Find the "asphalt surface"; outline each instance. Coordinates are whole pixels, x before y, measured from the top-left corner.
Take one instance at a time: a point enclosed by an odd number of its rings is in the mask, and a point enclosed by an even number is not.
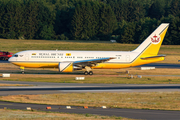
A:
[[[49,93],[47,94],[55,93],[80,92],[148,92],[146,91],[150,92],[167,91],[180,91],[180,84],[86,84],[68,83],[55,83],[37,82],[31,82],[13,81],[4,81],[0,80],[0,83],[3,84],[27,84],[32,86],[10,87],[0,87],[0,94],[1,96],[8,95],[27,94],[40,94]]]
[[[134,90],[139,89],[137,90],[152,89],[158,89],[158,91],[162,90],[163,89],[178,89],[176,90],[180,89],[180,85],[179,84],[161,85],[133,85],[135,86],[131,85],[124,85],[124,86],[120,84],[119,86],[107,86],[109,87],[101,85],[93,86],[86,86],[86,84],[82,84],[85,86],[79,86],[79,84],[76,84],[76,87],[54,87],[50,86],[50,87],[41,86],[25,87],[4,87],[0,88],[1,93],[3,91],[39,91],[43,90],[47,91],[56,90],[66,90],[66,91],[70,90],[70,91],[74,90],[78,91],[79,89],[80,91],[87,90],[85,91],[98,90],[96,91],[101,90],[101,91],[104,90],[111,90],[109,91],[114,90]]]
[[[0,63],[9,63],[9,61],[0,60]]]

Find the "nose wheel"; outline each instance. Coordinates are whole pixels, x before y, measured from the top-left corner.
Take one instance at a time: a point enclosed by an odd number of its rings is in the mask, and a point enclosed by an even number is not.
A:
[[[89,71],[85,71],[84,74],[85,75],[93,75],[93,72],[91,71],[87,72]]]

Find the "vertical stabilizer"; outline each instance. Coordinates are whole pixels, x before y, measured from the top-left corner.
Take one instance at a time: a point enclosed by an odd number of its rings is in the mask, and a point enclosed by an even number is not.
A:
[[[152,34],[148,36],[144,42],[140,45],[139,46],[138,48],[131,52],[137,52],[142,53],[141,56],[143,53],[143,56],[146,55],[144,56],[149,55],[157,55],[159,51],[160,47],[162,43],[166,33],[169,26],[169,23],[162,23]]]

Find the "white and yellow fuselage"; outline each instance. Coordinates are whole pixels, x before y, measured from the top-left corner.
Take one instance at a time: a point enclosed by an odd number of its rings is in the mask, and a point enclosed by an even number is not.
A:
[[[95,69],[115,69],[131,67],[146,64],[160,61],[164,60],[165,56],[161,55],[157,55],[165,35],[168,28],[169,24],[163,23],[165,24],[162,24],[146,39],[138,48],[133,51],[81,51],[77,51],[45,50],[32,50],[24,51],[17,53],[12,57],[8,60],[12,63],[21,67],[38,68],[59,68],[60,70],[60,64],[65,63],[72,63],[70,64],[66,64],[63,69],[62,67],[62,72],[70,72],[73,70],[73,66],[76,65],[83,67],[88,66]],[[102,59],[102,62],[98,62],[101,61]]]
[[[97,64],[97,65],[92,68],[114,69],[124,68],[141,65],[164,60],[164,57],[160,57],[153,59],[147,60],[143,60],[138,57],[139,55],[140,57],[140,53],[134,52],[127,52],[111,51],[113,52],[107,51],[56,51],[50,50],[52,51],[46,50],[28,50],[30,51],[25,51],[19,52],[17,57],[10,58],[9,61],[14,64],[18,66],[32,68],[58,68],[59,63],[62,62],[72,62],[85,60],[98,59],[105,58],[109,57],[114,58],[106,62]]]

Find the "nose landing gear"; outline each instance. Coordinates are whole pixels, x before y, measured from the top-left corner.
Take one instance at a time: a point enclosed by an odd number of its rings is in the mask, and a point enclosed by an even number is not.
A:
[[[24,67],[20,67],[21,73],[24,74],[25,72],[24,71]]]

